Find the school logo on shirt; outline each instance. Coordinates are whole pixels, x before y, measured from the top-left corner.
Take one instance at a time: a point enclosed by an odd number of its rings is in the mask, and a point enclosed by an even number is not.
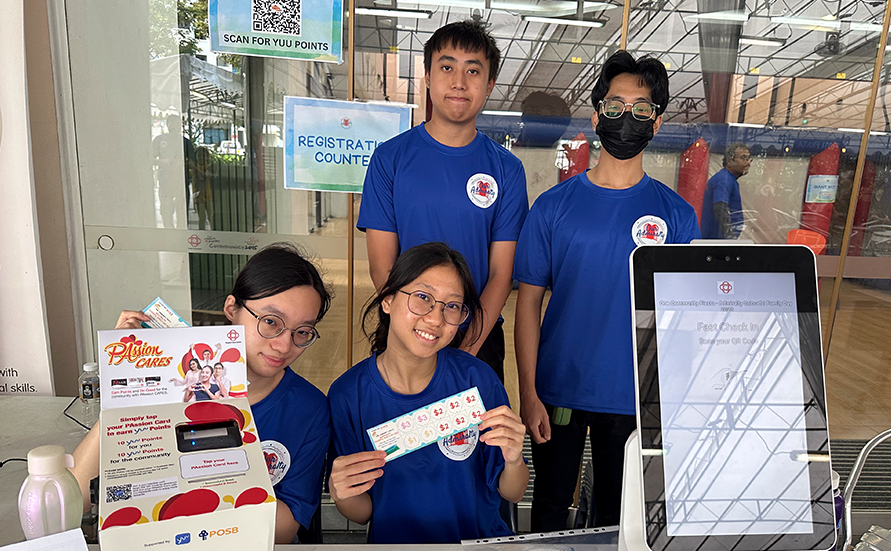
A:
[[[638,219],[632,226],[632,237],[636,245],[657,244],[662,244],[666,241],[668,228],[666,222],[657,216],[647,215]]]
[[[291,460],[290,455],[286,447],[277,441],[271,440],[266,440],[261,442],[261,448],[263,452],[271,482],[273,486],[280,482],[288,471],[291,465]]]
[[[477,445],[479,438],[479,433],[478,426],[474,426],[462,432],[457,433],[442,439],[438,443],[440,450],[445,456],[454,461],[462,461],[470,457]]]
[[[488,208],[496,202],[498,195],[498,184],[492,176],[482,173],[477,173],[468,180],[466,187],[468,196],[475,205],[481,208]]]

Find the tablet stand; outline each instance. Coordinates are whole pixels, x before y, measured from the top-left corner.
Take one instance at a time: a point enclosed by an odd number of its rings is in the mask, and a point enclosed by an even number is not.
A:
[[[646,541],[644,525],[644,499],[642,466],[639,439],[637,429],[631,433],[626,443],[625,448],[623,478],[621,501],[621,511],[618,540],[618,551],[650,551]]]
[[[642,465],[638,430],[634,430],[626,442],[621,500],[621,513],[618,537],[618,551],[651,551],[646,540],[644,522],[644,501]],[[850,500],[846,504],[846,518],[842,526],[850,526]],[[891,429],[873,440],[880,441],[891,437]],[[850,545],[851,538],[848,527],[845,549]],[[858,457],[858,467],[862,467],[862,458]],[[864,449],[861,455],[868,454],[868,450]],[[846,498],[850,499],[850,495],[846,491]]]

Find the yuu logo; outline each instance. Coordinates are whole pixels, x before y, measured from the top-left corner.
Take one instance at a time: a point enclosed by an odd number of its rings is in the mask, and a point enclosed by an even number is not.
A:
[[[175,536],[175,544],[177,545],[181,545],[190,543],[190,533],[183,533]]]

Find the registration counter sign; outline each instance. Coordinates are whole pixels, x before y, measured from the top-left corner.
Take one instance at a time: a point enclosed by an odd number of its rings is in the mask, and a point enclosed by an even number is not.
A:
[[[209,0],[209,20],[211,47],[213,52],[334,62],[342,63],[342,0]]]
[[[383,142],[409,129],[411,117],[410,105],[402,104],[366,103],[285,96],[284,101],[284,165],[285,189],[294,189],[361,193],[366,171],[374,150]]]

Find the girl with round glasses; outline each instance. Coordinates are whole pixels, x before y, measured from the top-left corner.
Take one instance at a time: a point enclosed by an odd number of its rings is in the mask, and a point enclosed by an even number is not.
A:
[[[479,335],[478,314],[481,307],[467,264],[459,253],[440,243],[430,243],[410,248],[397,258],[380,293],[365,309],[363,324],[374,318],[377,324],[369,336],[373,355],[354,366],[330,386],[329,396],[337,457],[333,462],[328,488],[339,511],[350,520],[363,524],[374,518],[369,534],[371,543],[426,543],[503,536],[512,533],[499,514],[501,497],[517,503],[525,491],[529,474],[522,455],[524,428],[521,419],[510,410],[506,391],[491,368],[470,354],[448,346],[463,321],[472,319],[470,334]],[[442,426],[454,422],[453,428],[469,425],[468,420],[436,411],[432,404],[476,386],[486,409],[479,426],[473,426],[385,463],[386,451],[374,451],[367,429],[427,406],[432,407],[412,417],[402,441],[417,443],[427,428],[436,427],[443,434],[452,432]]]
[[[277,243],[263,249],[252,256],[237,277],[235,284],[223,307],[224,313],[233,324],[245,326],[245,345],[248,386],[247,395],[256,423],[264,454],[279,458],[267,465],[277,501],[275,543],[291,543],[300,526],[307,526],[319,505],[325,456],[330,442],[330,415],[324,394],[288,367],[319,337],[315,326],[329,309],[331,297],[314,265],[293,244]],[[75,452],[76,467],[73,471],[85,496],[85,510],[89,508],[89,481],[99,475],[98,431],[95,426]],[[140,323],[149,319],[143,312],[123,311],[115,328],[140,328]]]

